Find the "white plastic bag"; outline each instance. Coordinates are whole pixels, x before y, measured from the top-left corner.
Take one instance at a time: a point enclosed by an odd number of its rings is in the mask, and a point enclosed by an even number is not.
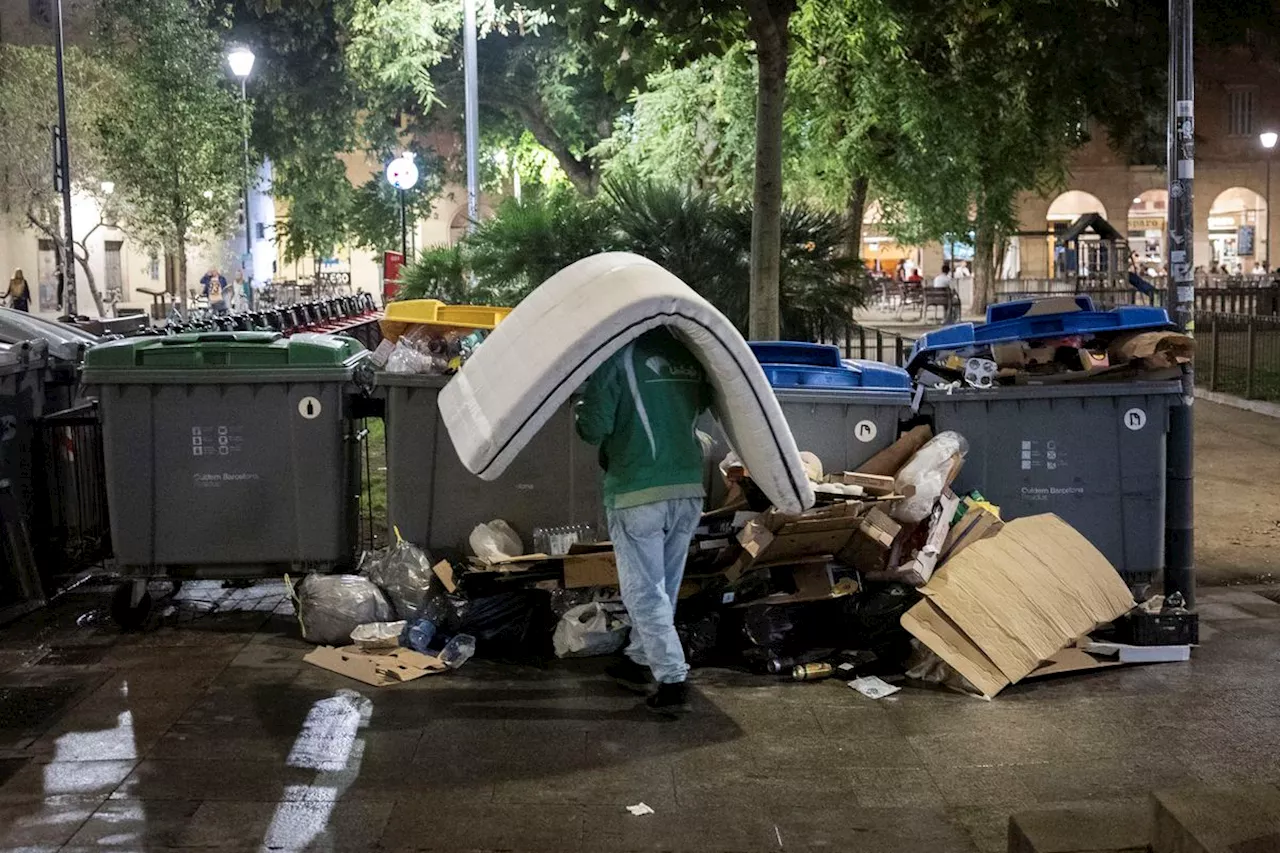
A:
[[[521,539],[504,519],[495,519],[487,523],[477,525],[470,534],[469,543],[476,556],[487,562],[492,562],[522,555],[524,551]]]
[[[586,657],[612,654],[622,648],[627,641],[630,626],[625,614],[611,613],[607,607],[600,602],[591,602],[568,609],[557,625],[553,637],[553,644],[557,657]]]
[[[953,467],[957,469],[968,452],[968,441],[955,431],[946,431],[936,436],[927,443],[904,465],[895,478],[895,487],[898,493],[910,496],[898,502],[891,512],[893,519],[905,523],[917,523],[929,517],[937,500],[953,475]]]

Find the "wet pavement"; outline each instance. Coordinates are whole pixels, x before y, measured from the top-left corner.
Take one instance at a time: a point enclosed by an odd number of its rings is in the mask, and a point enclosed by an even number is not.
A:
[[[1123,669],[1014,686],[991,703],[935,690],[907,689],[884,701],[867,700],[839,682],[787,684],[723,670],[697,670],[695,714],[677,723],[653,719],[600,675],[602,660],[556,663],[545,669],[473,661],[457,672],[390,688],[371,688],[301,662],[306,651],[279,583],[238,590],[196,584],[168,624],[143,634],[120,634],[106,618],[103,591],[80,591],[0,632],[0,848],[74,851],[111,849],[541,851],[1003,851],[1008,814],[1032,806],[1087,802],[1142,802],[1151,789],[1192,783],[1280,782],[1280,603],[1280,588],[1218,588],[1202,594],[1202,645],[1192,662]],[[633,818],[624,807],[646,802],[656,814]]]

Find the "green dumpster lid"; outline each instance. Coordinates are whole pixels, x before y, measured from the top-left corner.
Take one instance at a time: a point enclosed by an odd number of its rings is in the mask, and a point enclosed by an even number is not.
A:
[[[180,334],[167,337],[147,337],[129,338],[96,345],[86,353],[85,369],[126,369],[131,368],[177,370],[219,369],[340,368],[365,351],[359,342],[351,338],[325,334],[303,333],[287,338],[276,332],[206,332]]]

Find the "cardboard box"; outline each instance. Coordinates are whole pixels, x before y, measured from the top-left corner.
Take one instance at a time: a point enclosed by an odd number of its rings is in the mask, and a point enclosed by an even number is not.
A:
[[[938,561],[943,564],[954,555],[973,543],[998,533],[1003,526],[1003,522],[992,513],[980,506],[973,506],[952,526],[944,543]]]
[[[912,429],[897,439],[895,443],[875,454],[857,469],[857,473],[870,474],[893,477],[919,449],[933,437],[932,429],[925,424]]]
[[[992,344],[992,358],[1000,368],[1011,368],[1015,369],[1023,367],[1027,364],[1027,344],[1021,340],[1011,342]]]
[[[611,548],[607,550],[588,551],[583,553],[572,553],[563,558],[563,573],[564,585],[566,589],[603,586],[615,587],[619,586],[619,580],[615,553]]]
[[[886,567],[890,550],[903,527],[878,507],[873,507],[862,519],[860,525],[845,547],[837,554],[837,558],[844,564],[866,572],[883,571]]]
[[[1194,358],[1195,340],[1186,335],[1169,331],[1156,331],[1133,334],[1115,339],[1109,347],[1109,354],[1112,361],[1117,364],[1126,364],[1132,361],[1141,361],[1144,366],[1155,369],[1172,367],[1189,362]]]
[[[400,648],[384,653],[366,653],[353,646],[340,647],[320,646],[303,657],[306,662],[376,687],[383,687],[406,682],[425,676],[447,671],[448,667],[438,657],[427,655],[408,649]]]
[[[860,487],[865,495],[877,497],[886,497],[894,494],[895,482],[893,476],[869,474],[857,472],[842,472],[833,474],[827,476],[826,482]]]
[[[827,558],[815,558],[787,569],[790,573],[795,592],[781,592],[735,605],[739,608],[762,604],[790,604],[822,601],[845,596],[856,592],[859,588],[857,582],[850,578],[835,579],[830,562]]]
[[[730,581],[736,581],[745,570],[783,564],[810,557],[824,557],[838,554],[852,537],[861,517],[871,505],[856,501],[846,501],[792,515],[772,511],[762,514],[748,523],[739,534],[738,541],[744,553],[725,571]]]
[[[1103,623],[1114,620],[1134,606],[1129,590],[1114,568],[1093,545],[1056,515],[1042,515],[1010,521],[995,535],[973,543],[957,553],[920,590],[924,598],[901,617],[903,627],[967,679],[987,698],[1032,673],[1044,662]]]

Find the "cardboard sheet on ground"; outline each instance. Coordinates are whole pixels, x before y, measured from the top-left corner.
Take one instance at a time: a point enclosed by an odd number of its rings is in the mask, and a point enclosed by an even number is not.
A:
[[[424,676],[446,671],[447,667],[439,658],[402,648],[382,654],[364,653],[354,646],[340,647],[320,646],[303,657],[306,662],[374,686],[382,687],[410,681]]]
[[[1044,662],[1097,627],[1120,616],[1134,605],[1130,592],[1108,560],[1081,535],[1055,515],[1042,515],[1010,521],[995,535],[972,544],[953,556],[920,591],[926,597],[902,616],[903,627],[989,697],[1032,673]]]

